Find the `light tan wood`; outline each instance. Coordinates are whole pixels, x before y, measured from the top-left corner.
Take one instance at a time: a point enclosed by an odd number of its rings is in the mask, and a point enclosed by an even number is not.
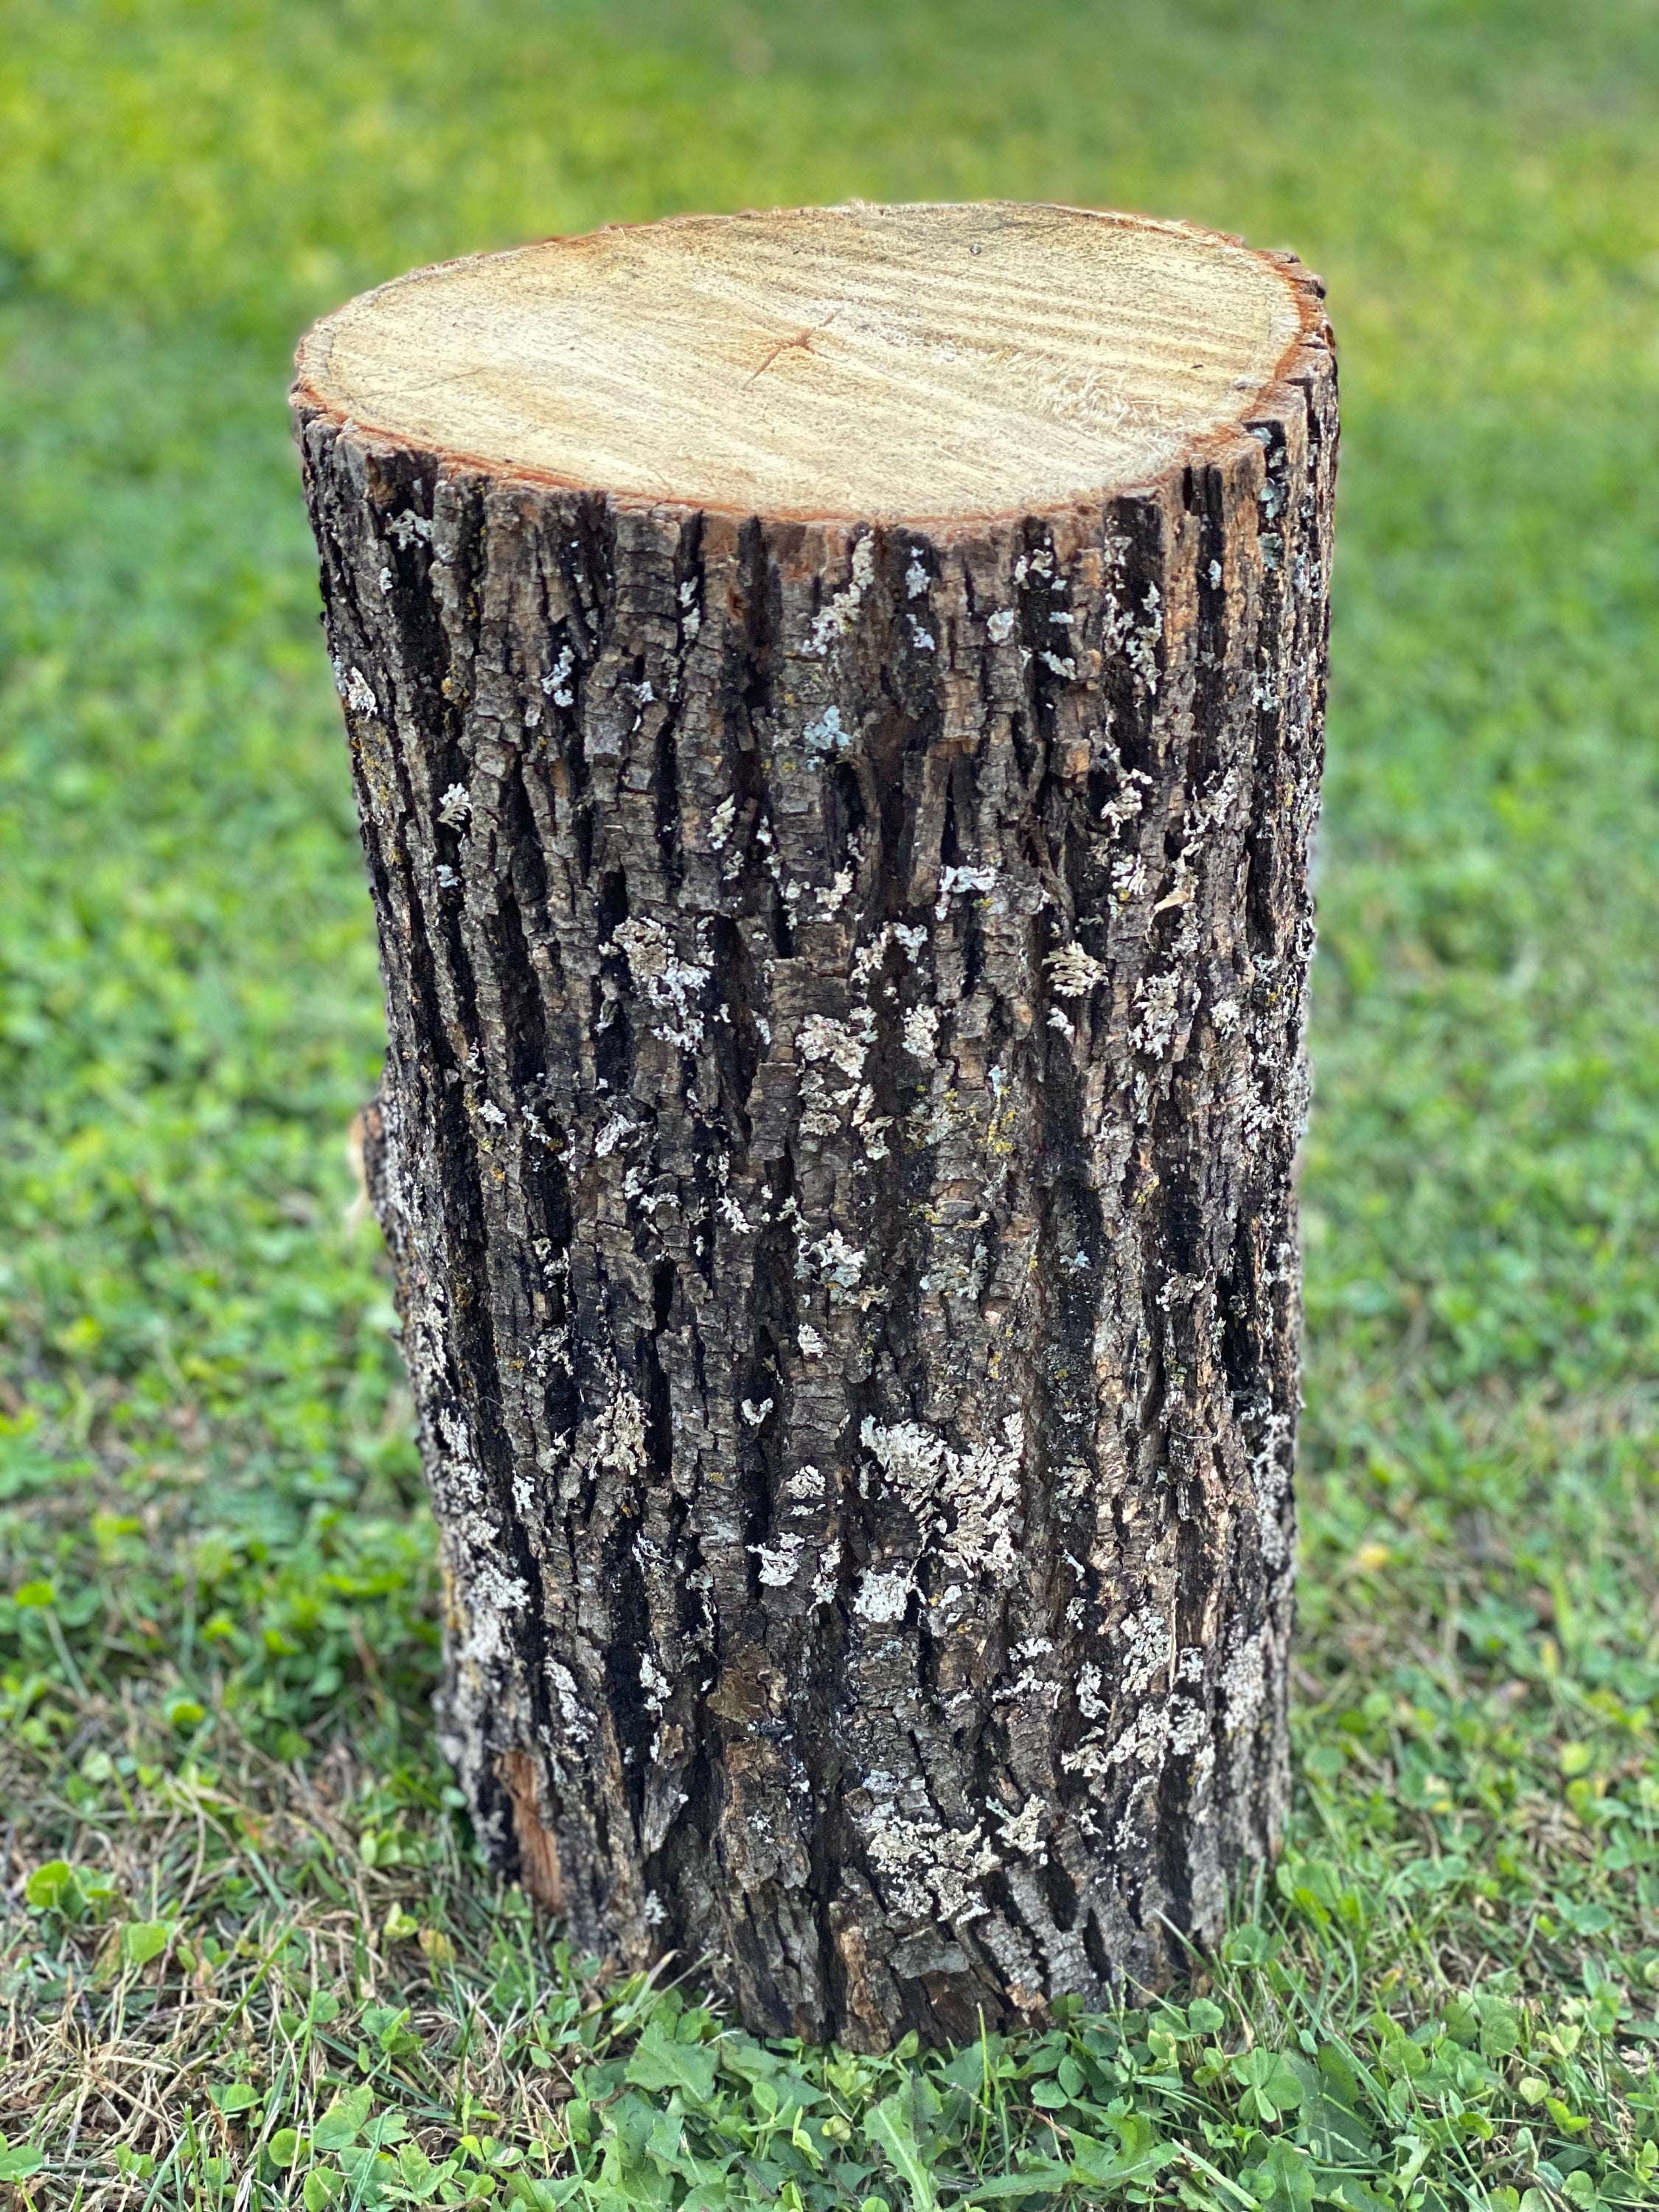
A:
[[[789,516],[937,520],[1047,507],[1148,481],[1248,412],[1318,313],[1316,295],[1296,264],[1188,227],[1052,205],[870,206],[671,219],[438,265],[364,295],[317,325],[300,349],[298,397],[372,432],[622,498]]]

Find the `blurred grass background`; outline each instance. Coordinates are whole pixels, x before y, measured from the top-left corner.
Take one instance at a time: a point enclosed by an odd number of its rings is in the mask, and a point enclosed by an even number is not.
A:
[[[650,1993],[599,1992],[470,1862],[425,1728],[434,1665],[428,1534],[373,1229],[351,1213],[346,1122],[374,1085],[382,1033],[337,712],[283,402],[296,332],[318,312],[417,262],[606,220],[854,196],[1050,198],[1184,216],[1289,246],[1325,273],[1341,343],[1345,430],[1327,811],[1320,852],[1315,1113],[1306,1159],[1307,1406],[1297,1812],[1290,1857],[1267,1895],[1244,1900],[1212,1990],[1229,2023],[1202,2059],[1197,2028],[1124,2029],[1113,2095],[1199,2163],[1031,2185],[1091,2200],[1407,2207],[1659,2202],[1659,11],[1650,0],[0,0],[0,1701],[9,1948],[0,1984],[0,2176],[40,2203],[421,2202],[567,2175],[616,2202],[679,2203],[689,2188],[627,2102],[756,2120],[750,2073],[702,2101],[630,2043]],[[811,2157],[745,2136],[730,2202],[978,2190],[1048,2142],[1042,2114],[1088,2138],[1057,2090],[1065,2036],[985,2062],[990,2151],[920,2061],[836,2086],[797,2066],[833,2129]],[[1319,2134],[1317,2082],[1293,2086],[1339,2045],[1358,2069],[1346,2166]],[[384,2142],[324,2156],[304,2131],[345,2085],[366,2082]],[[872,2113],[908,2097],[912,2172]],[[552,2014],[600,2072],[525,2039]],[[1276,2106],[1251,2064],[1283,2046]]]

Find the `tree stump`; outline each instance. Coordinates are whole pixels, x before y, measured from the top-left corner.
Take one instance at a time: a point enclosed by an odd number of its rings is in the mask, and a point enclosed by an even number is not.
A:
[[[981,204],[675,219],[428,269],[349,303],[303,342],[295,403],[384,962],[391,1043],[369,1147],[443,1548],[447,1613],[441,1730],[487,1848],[592,1948],[626,1964],[707,1960],[751,2028],[881,2048],[908,2029],[953,2039],[1155,1980],[1220,1927],[1231,1875],[1274,1850],[1285,1809],[1298,1304],[1292,1167],[1300,1129],[1337,416],[1322,287],[1293,260],[1186,227],[1054,207]]]

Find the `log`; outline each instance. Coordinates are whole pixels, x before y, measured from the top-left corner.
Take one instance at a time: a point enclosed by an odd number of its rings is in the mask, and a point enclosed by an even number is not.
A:
[[[369,1147],[444,1557],[447,1647],[440,1728],[488,1853],[562,1918],[572,1943],[636,1969],[672,1953],[710,1968],[750,2028],[880,2049],[906,2032],[957,2039],[1162,1979],[1219,1929],[1234,1875],[1274,1852],[1285,1812],[1299,1285],[1292,1169],[1307,1097],[1304,1045],[1336,433],[1334,361],[1320,283],[1291,258],[1188,227],[1051,206],[833,208],[622,228],[423,270],[350,302],[303,341],[294,401],[384,964],[390,1046]]]

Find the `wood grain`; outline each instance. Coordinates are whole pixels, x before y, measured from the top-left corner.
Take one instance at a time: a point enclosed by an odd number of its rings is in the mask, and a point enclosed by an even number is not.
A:
[[[311,401],[370,430],[618,497],[817,518],[941,519],[1040,507],[1145,481],[1249,411],[1306,328],[1309,304],[1291,268],[1212,233],[1060,206],[861,206],[688,218],[561,240],[421,271],[362,297],[319,325],[301,350],[300,385]]]

